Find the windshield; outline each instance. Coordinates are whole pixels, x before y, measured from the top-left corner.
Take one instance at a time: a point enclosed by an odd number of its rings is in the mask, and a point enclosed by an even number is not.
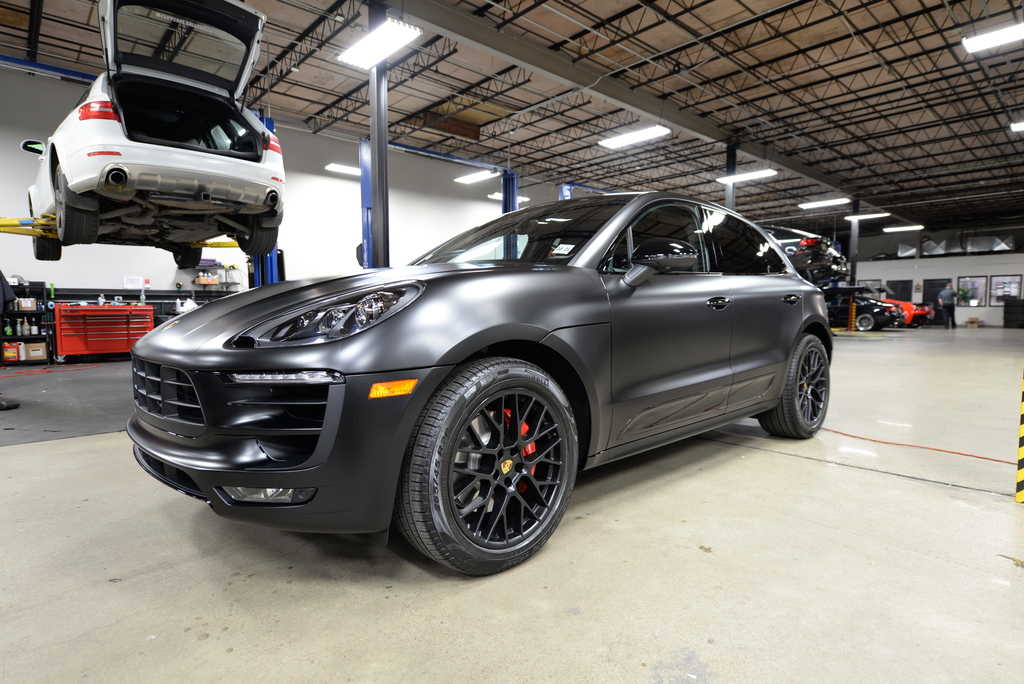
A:
[[[472,229],[441,245],[412,264],[465,263],[508,261],[551,264],[566,263],[584,247],[603,225],[635,196],[607,196],[595,199],[567,200],[506,214],[495,220]]]

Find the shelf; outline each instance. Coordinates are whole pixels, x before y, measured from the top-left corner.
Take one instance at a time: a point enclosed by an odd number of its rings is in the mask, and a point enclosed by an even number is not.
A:
[[[0,336],[0,341],[31,340],[46,340],[47,335],[40,333],[41,334],[31,335],[26,336],[24,335],[20,336],[16,335],[7,336],[7,335]]]
[[[6,311],[2,314],[7,318],[16,317],[27,315],[42,315],[53,312],[45,310],[40,311],[37,310],[33,311]]]

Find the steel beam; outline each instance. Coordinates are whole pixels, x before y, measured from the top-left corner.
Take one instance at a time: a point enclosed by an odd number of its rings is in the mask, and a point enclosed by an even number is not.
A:
[[[37,61],[41,32],[41,27],[43,12],[43,0],[31,0],[29,11],[28,44],[27,55],[27,59],[32,62]]]
[[[371,166],[371,186],[372,202],[371,219],[372,249],[370,257],[370,265],[374,268],[385,268],[390,266],[389,255],[388,169],[387,163],[388,145],[388,103],[387,58],[369,69],[370,128]],[[386,22],[388,7],[372,0],[369,4],[369,27],[371,31]]]
[[[496,30],[494,26],[438,0],[391,0],[409,22],[511,63],[518,65],[559,82],[587,92],[605,101],[664,124],[675,130],[704,141],[726,146],[733,145],[740,154],[759,160],[765,160],[778,167],[827,187],[843,191],[848,184],[842,180],[784,155],[780,152],[761,144],[739,141],[736,134],[686,110],[665,106],[665,102],[659,98],[631,89],[626,85],[580,65],[511,33]],[[923,220],[909,212],[898,210],[892,213],[920,224]]]

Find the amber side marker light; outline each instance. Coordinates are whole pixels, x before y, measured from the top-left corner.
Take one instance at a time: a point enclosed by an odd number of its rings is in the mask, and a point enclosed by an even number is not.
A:
[[[375,383],[371,386],[369,393],[369,398],[381,398],[408,395],[413,391],[418,382],[418,379],[407,379],[394,381]]]

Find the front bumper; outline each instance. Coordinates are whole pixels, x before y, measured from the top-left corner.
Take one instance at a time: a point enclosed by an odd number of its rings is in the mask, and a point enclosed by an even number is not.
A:
[[[136,460],[143,469],[168,486],[208,502],[219,515],[243,523],[305,532],[370,533],[386,530],[390,523],[400,469],[416,418],[451,367],[438,367],[388,373],[347,376],[342,383],[322,386],[312,393],[305,387],[277,391],[269,385],[241,385],[228,382],[224,373],[171,368],[135,359],[136,414],[127,422]],[[222,488],[233,487],[317,489],[312,499],[300,504],[241,503],[233,500]],[[416,391],[406,396],[369,400],[369,388],[373,383],[417,377]],[[159,373],[166,377],[162,400],[137,392],[141,366],[143,376]],[[195,392],[172,394],[190,382]]]

